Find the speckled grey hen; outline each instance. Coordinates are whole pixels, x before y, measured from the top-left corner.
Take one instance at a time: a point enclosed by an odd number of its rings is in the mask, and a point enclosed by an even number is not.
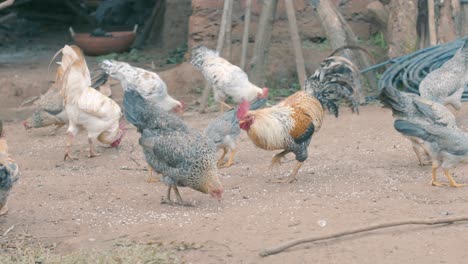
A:
[[[4,215],[8,212],[7,203],[8,197],[11,189],[14,183],[18,180],[19,174],[19,170],[18,166],[14,160],[10,156],[8,152],[8,147],[6,139],[4,137],[3,128],[3,124],[0,119],[0,215]]]
[[[210,122],[205,130],[205,135],[209,138],[215,142],[217,148],[223,150],[223,153],[219,159],[217,163],[218,167],[223,168],[230,167],[233,163],[234,158],[236,151],[237,141],[241,132],[239,125],[239,121],[236,116],[236,109],[232,109],[227,111],[221,116],[215,119]],[[252,103],[249,110],[255,110],[260,108],[267,103],[267,99],[261,98]],[[229,149],[230,155],[227,162],[224,162],[224,158],[228,152]]]
[[[428,99],[439,103],[445,105],[449,104],[457,110],[461,109],[461,98],[464,90],[468,83],[468,37],[461,47],[450,60],[446,62],[439,68],[429,73],[419,85],[419,89],[421,96]]]
[[[163,202],[168,203],[173,203],[170,199],[171,189],[174,189],[177,199],[177,203],[185,205],[179,193],[178,187],[189,187],[200,192],[209,194],[218,199],[221,199],[223,188],[218,177],[215,156],[215,147],[214,143],[201,133],[195,129],[189,127],[178,117],[165,111],[159,107],[150,102],[145,100],[136,90],[131,88],[125,90],[124,97],[124,111],[126,119],[131,123],[136,126],[141,135],[139,142],[143,149],[147,161],[154,170],[162,175],[162,181],[169,186],[167,195]]]
[[[452,177],[449,170],[454,168],[461,163],[468,163],[468,134],[458,129],[439,125],[423,125],[410,122],[403,120],[396,120],[394,124],[395,129],[405,135],[419,138],[424,141],[424,145],[432,159],[432,185],[437,186],[442,186],[447,184],[438,182],[436,178],[437,174],[437,169],[441,167],[449,181],[449,185],[453,187],[460,187],[468,185],[466,184],[458,184]]]
[[[392,109],[393,116],[398,119],[405,120],[418,124],[425,125],[429,125],[434,124],[449,127],[454,129],[458,129],[454,115],[447,108],[440,104],[416,95],[399,91],[392,87],[385,87],[380,94],[380,99],[384,104]],[[411,141],[415,153],[421,166],[426,165],[430,165],[430,160],[429,153],[423,149],[423,142],[420,138],[403,135]]]

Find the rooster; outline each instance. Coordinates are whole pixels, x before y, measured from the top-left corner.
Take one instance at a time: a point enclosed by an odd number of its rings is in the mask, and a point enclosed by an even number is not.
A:
[[[18,180],[19,176],[19,170],[18,166],[13,159],[9,156],[8,151],[8,146],[5,138],[4,137],[3,128],[3,124],[0,119],[0,215],[4,215],[8,212],[7,203],[8,197],[11,189],[14,183]]]
[[[82,52],[77,46],[71,47],[67,45],[60,51],[63,53],[61,66],[65,66],[66,70],[64,74],[61,92],[63,94],[65,107],[69,121],[69,127],[67,131],[68,137],[64,160],[69,159],[76,159],[70,155],[71,146],[74,138],[82,128],[88,132],[88,142],[90,146],[89,153],[89,158],[99,156],[95,151],[93,143],[96,139],[105,144],[109,144],[112,147],[117,147],[120,143],[124,135],[124,123],[118,121],[122,115],[121,110],[116,102],[90,87],[91,81],[85,60]]]
[[[182,113],[184,109],[184,102],[176,100],[169,95],[167,91],[167,87],[164,81],[156,73],[132,66],[127,63],[111,60],[105,60],[98,65],[108,74],[112,77],[118,79],[121,83],[124,90],[130,85],[134,86],[145,99],[155,104],[159,107],[166,111],[172,111],[176,113]]]
[[[257,147],[267,150],[284,150],[274,156],[271,165],[281,164],[281,158],[290,152],[294,153],[297,162],[289,177],[274,181],[291,183],[296,180],[296,176],[303,163],[308,157],[308,148],[313,134],[319,131],[323,121],[325,107],[338,118],[338,108],[337,99],[342,98],[347,100],[353,112],[358,112],[359,89],[351,85],[349,81],[343,78],[344,74],[355,71],[355,66],[346,58],[334,56],[323,61],[320,68],[310,77],[306,80],[305,91],[299,91],[288,97],[276,105],[271,107],[253,111],[249,111],[249,102],[245,99],[238,107],[237,116],[241,129],[245,130],[251,140]]]
[[[136,126],[141,135],[139,143],[142,147],[147,161],[154,170],[162,175],[162,181],[169,186],[166,198],[163,199],[163,203],[173,203],[170,198],[171,190],[175,192],[178,204],[189,205],[182,200],[179,192],[178,187],[189,187],[195,190],[212,195],[214,198],[221,199],[223,191],[217,172],[214,143],[205,136],[195,129],[189,127],[178,117],[163,110],[159,107],[146,100],[138,93],[137,89],[130,86],[125,90],[124,97],[124,111],[126,119],[135,126]]]
[[[235,103],[240,103],[244,99],[251,103],[254,99],[267,98],[268,94],[268,88],[260,88],[250,82],[246,73],[240,68],[232,64],[225,59],[219,56],[218,52],[212,50],[204,46],[193,47],[192,54],[191,64],[201,71],[208,84],[212,86],[214,91],[214,98],[221,106],[221,111],[224,112],[224,107],[233,108],[225,102],[229,95]]]

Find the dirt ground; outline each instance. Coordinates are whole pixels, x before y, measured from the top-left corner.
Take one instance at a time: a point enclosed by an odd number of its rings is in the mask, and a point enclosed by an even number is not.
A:
[[[189,189],[182,189],[181,194],[186,200],[195,203],[195,207],[178,207],[159,204],[167,188],[161,183],[146,183],[145,159],[137,142],[139,136],[134,127],[127,123],[128,133],[119,149],[99,148],[103,155],[92,159],[87,158],[87,142],[84,134],[80,135],[74,147],[79,161],[63,162],[63,154],[66,143],[65,128],[54,136],[50,135],[52,128],[25,131],[19,121],[26,111],[17,110],[23,100],[44,90],[48,83],[44,75],[49,56],[36,56],[38,63],[18,59],[7,61],[0,68],[1,97],[0,113],[6,120],[5,129],[11,153],[21,168],[21,177],[11,193],[8,214],[0,219],[0,235],[14,225],[7,237],[13,244],[19,236],[34,245],[52,246],[54,253],[62,254],[79,250],[106,249],[124,241],[163,243],[184,243],[192,245],[177,253],[183,262],[190,263],[459,263],[468,257],[468,223],[430,227],[408,226],[383,230],[317,243],[298,246],[278,255],[262,258],[257,254],[263,249],[291,239],[326,234],[382,222],[417,218],[428,219],[468,214],[467,188],[430,187],[430,167],[418,167],[409,143],[393,130],[391,112],[377,105],[363,106],[360,115],[354,115],[344,108],[339,118],[327,115],[322,128],[314,137],[309,148],[309,156],[298,176],[298,181],[292,184],[267,183],[269,179],[286,176],[292,168],[293,155],[279,168],[269,169],[269,162],[274,153],[255,148],[246,135],[242,133],[235,165],[219,171],[225,190],[222,202]],[[202,130],[218,113],[200,115],[190,110],[184,117],[188,124]],[[468,182],[466,166],[455,170],[455,178],[461,182]],[[463,123],[468,115],[465,107],[457,117]],[[120,101],[119,93],[115,93],[114,99]]]

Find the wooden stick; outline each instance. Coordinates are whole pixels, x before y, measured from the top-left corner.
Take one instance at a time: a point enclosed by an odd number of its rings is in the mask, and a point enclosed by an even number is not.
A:
[[[297,74],[302,89],[305,89],[305,85],[306,75],[304,59],[302,50],[300,37],[298,31],[297,22],[295,14],[295,10],[293,5],[293,1],[288,0],[284,0],[285,3],[291,37],[292,42],[295,55]]]
[[[242,46],[240,64],[240,68],[245,71],[247,53],[249,37],[250,20],[251,16],[251,8],[252,0],[247,0],[246,3],[246,7],[244,21],[244,29],[243,33]]]
[[[223,12],[221,20],[220,30],[219,32],[216,50],[217,50],[220,55],[222,50],[223,49],[223,45],[225,40],[225,36],[227,20],[229,10],[228,10],[231,5],[230,2],[233,0],[225,0],[224,3]],[[204,88],[200,102],[200,107],[199,112],[201,113],[205,113],[208,100],[208,99],[212,89],[212,87],[207,83]]]
[[[460,216],[462,217],[443,218],[439,219],[425,220],[420,219],[399,221],[372,225],[367,227],[363,227],[346,231],[339,232],[334,234],[322,236],[313,236],[308,238],[304,238],[290,241],[282,244],[273,248],[265,249],[261,252],[260,251],[260,256],[264,257],[275,254],[279,253],[287,249],[300,244],[307,243],[341,237],[343,236],[365,232],[371,231],[373,230],[386,228],[404,225],[427,225],[450,224],[452,223],[468,221],[468,216]]]
[[[436,24],[435,23],[435,7],[434,0],[428,0],[428,23],[429,33],[430,45],[433,46],[437,44]]]
[[[225,51],[225,56],[224,56],[228,61],[232,61],[232,57],[231,56],[232,52],[231,48],[232,40],[232,18],[233,0],[229,0],[229,6],[226,24],[226,31],[225,42],[226,46]]]

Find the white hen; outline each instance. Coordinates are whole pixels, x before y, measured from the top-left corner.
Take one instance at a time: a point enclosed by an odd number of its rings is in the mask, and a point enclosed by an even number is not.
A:
[[[119,124],[119,120],[122,115],[120,107],[111,99],[101,93],[90,87],[91,80],[89,74],[83,54],[79,48],[66,45],[62,50],[63,55],[61,65],[66,67],[61,90],[64,97],[65,108],[69,119],[68,138],[67,147],[64,158],[74,159],[69,153],[74,138],[82,128],[88,132],[88,141],[90,145],[89,158],[97,156],[92,142],[96,139],[105,144],[110,144],[113,148],[119,145],[124,135],[123,123]]]
[[[192,54],[191,64],[200,70],[206,80],[213,88],[215,100],[222,105],[232,108],[232,107],[224,102],[230,95],[235,103],[240,103],[244,99],[250,102],[262,98],[267,98],[268,94],[268,88],[260,88],[250,82],[246,73],[240,68],[232,64],[224,58],[220,57],[218,53],[204,46],[193,47]]]
[[[156,73],[132,66],[127,63],[111,60],[105,60],[98,65],[110,76],[117,79],[121,82],[123,89],[127,90],[129,85],[132,85],[143,98],[148,101],[153,103],[167,112],[172,111],[176,113],[181,113],[184,109],[184,105],[183,101],[179,101],[170,96],[167,91],[167,86],[161,78]]]

